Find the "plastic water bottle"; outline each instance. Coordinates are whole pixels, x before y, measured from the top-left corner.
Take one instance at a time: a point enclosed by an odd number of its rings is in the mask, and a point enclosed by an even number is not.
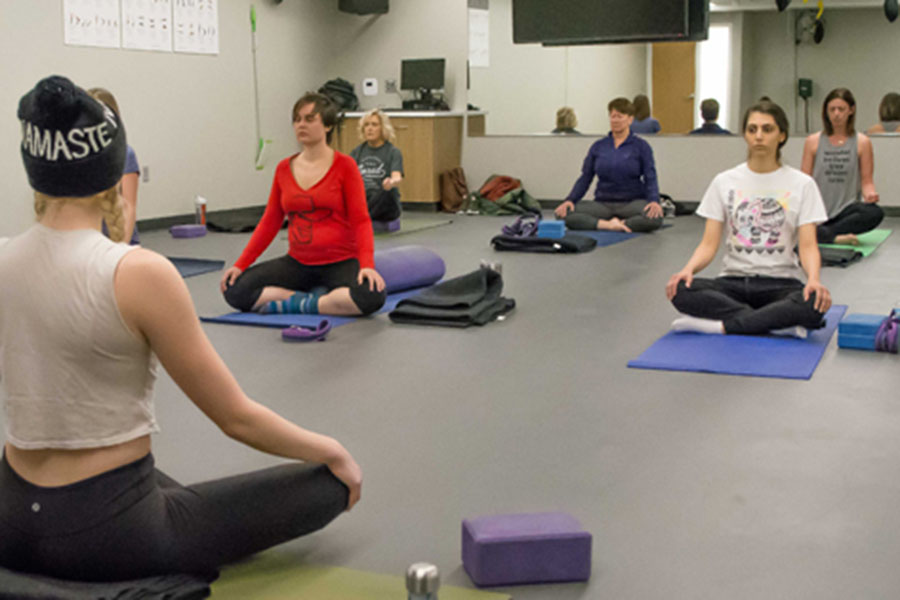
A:
[[[201,225],[206,225],[206,217],[207,201],[204,197],[197,195],[194,202],[195,206],[195,220],[196,224]]]
[[[406,575],[406,585],[408,593],[408,600],[438,600],[438,596],[437,592],[440,586],[440,574],[438,569],[434,564],[422,562],[412,564],[408,567]]]

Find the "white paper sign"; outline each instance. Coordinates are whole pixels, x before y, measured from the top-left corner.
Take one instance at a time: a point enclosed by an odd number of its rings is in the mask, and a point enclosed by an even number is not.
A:
[[[470,67],[489,67],[490,46],[489,43],[489,11],[483,9],[469,8],[469,63]]]
[[[174,0],[173,16],[174,36],[174,51],[179,52],[210,54],[219,54],[218,33],[217,0]]]
[[[64,28],[64,41],[66,45],[89,46],[111,48],[120,48],[120,34],[119,4],[118,0],[64,0],[63,4]]]
[[[121,0],[122,16],[122,48],[161,51],[172,51],[172,9],[171,0]]]

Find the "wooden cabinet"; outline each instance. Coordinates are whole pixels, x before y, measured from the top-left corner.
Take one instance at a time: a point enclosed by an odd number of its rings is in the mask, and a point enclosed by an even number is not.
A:
[[[402,203],[424,203],[437,204],[440,200],[440,187],[439,176],[442,171],[461,165],[463,117],[460,113],[387,113],[396,133],[396,145],[403,154],[404,178],[399,187]],[[333,148],[346,154],[362,142],[358,133],[358,121],[363,113],[347,113],[340,132],[333,137]]]

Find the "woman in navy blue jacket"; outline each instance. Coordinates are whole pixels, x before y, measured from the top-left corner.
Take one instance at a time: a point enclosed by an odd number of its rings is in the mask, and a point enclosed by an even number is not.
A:
[[[555,211],[558,218],[564,218],[569,229],[580,230],[594,230],[599,229],[623,231],[648,232],[659,228],[663,221],[663,211],[660,205],[656,171],[651,147],[646,141],[631,133],[630,127],[634,117],[634,107],[627,98],[616,98],[609,103],[610,132],[608,136],[599,140],[592,145],[583,164],[582,172],[566,199]],[[588,190],[595,175],[597,179],[593,202],[579,202]]]

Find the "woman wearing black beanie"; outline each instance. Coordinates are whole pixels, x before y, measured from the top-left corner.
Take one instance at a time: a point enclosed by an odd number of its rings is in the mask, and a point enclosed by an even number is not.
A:
[[[186,286],[170,261],[152,251],[112,241],[100,234],[101,220],[117,213],[116,186],[122,174],[126,148],[125,130],[114,112],[63,77],[47,77],[20,100],[18,115],[22,125],[21,152],[30,184],[34,189],[38,223],[0,246],[0,379],[5,391],[6,430],[4,452],[0,465],[0,568],[79,581],[117,581],[171,573],[214,574],[218,566],[323,527],[360,498],[361,471],[349,452],[335,439],[300,428],[247,397],[203,333]],[[185,393],[226,435],[264,452],[298,461],[251,473],[184,487],[154,468],[150,435],[158,431],[152,397],[158,360]]]

